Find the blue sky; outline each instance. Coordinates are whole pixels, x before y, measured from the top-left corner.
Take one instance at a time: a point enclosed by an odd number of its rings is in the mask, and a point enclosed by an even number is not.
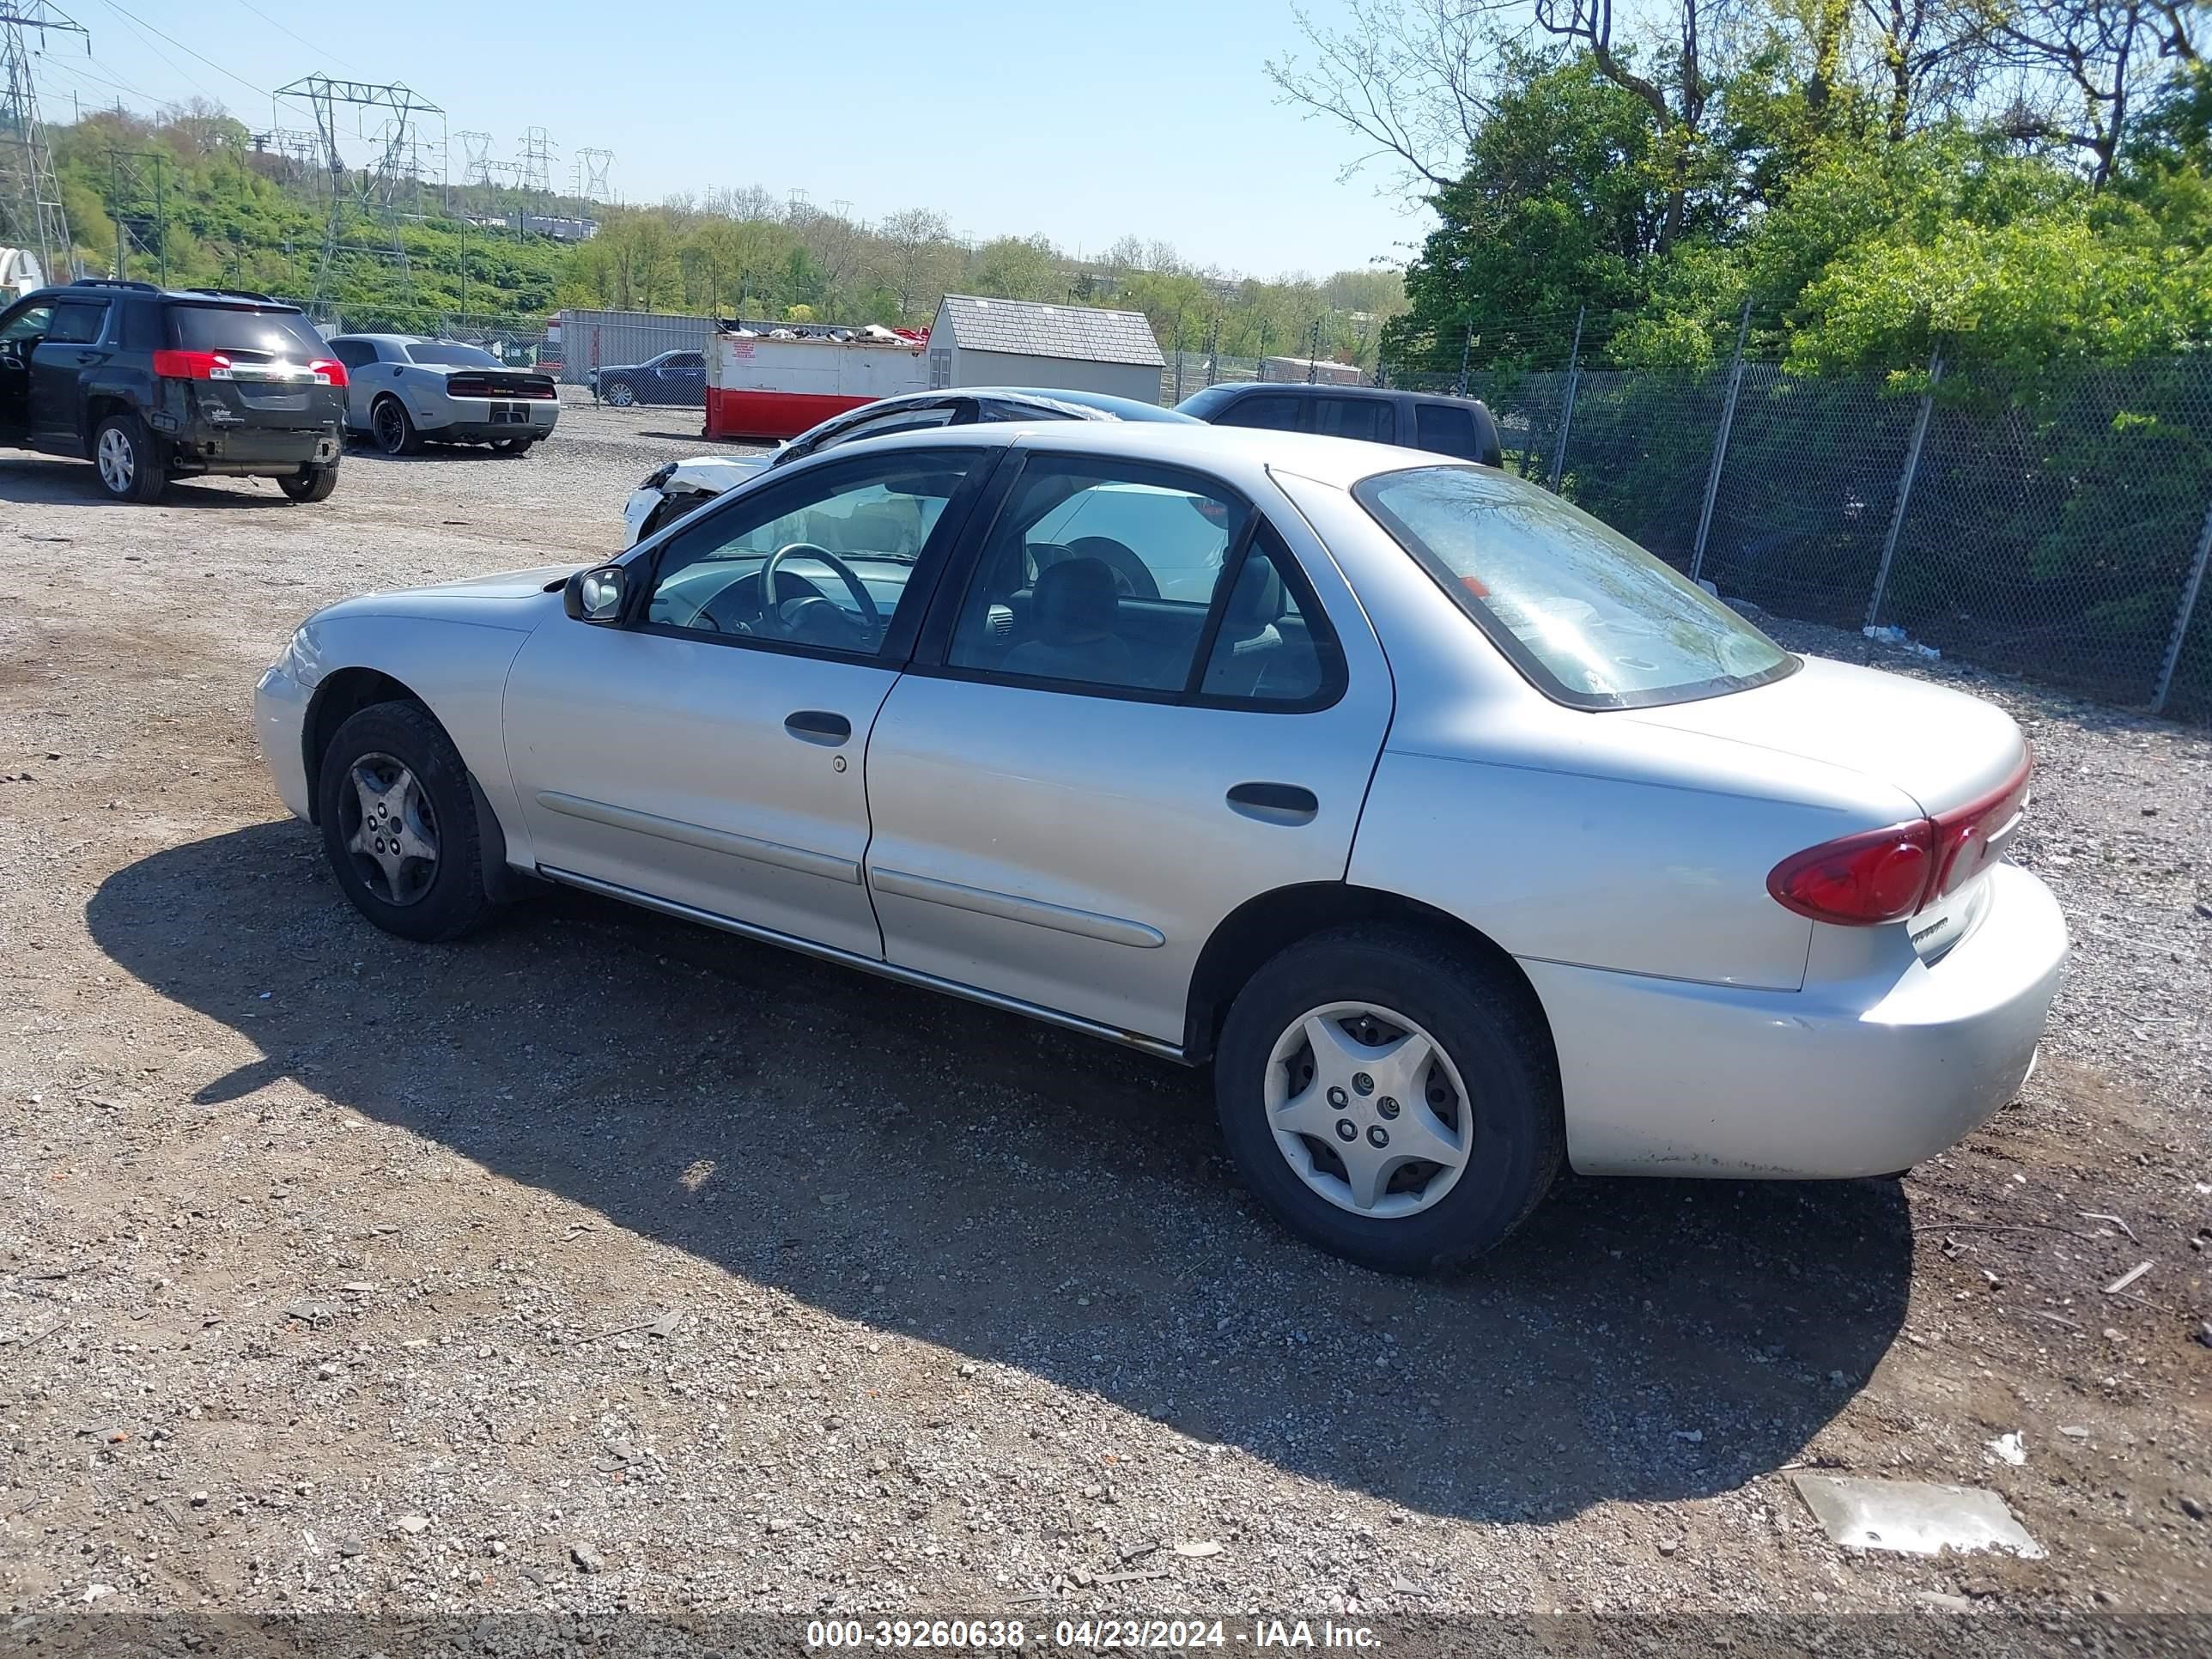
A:
[[[677,3],[622,7],[558,0],[523,7],[383,0],[368,9],[305,7],[261,0],[56,0],[91,33],[92,57],[71,37],[51,35],[40,82],[48,115],[67,118],[72,100],[133,106],[212,96],[257,130],[270,125],[270,90],[311,72],[405,83],[446,110],[449,129],[490,131],[495,157],[513,155],[526,126],[549,129],[563,189],[574,149],[590,145],[615,151],[611,182],[627,201],[731,185],[805,190],[818,207],[844,200],[862,220],[915,205],[939,209],[963,235],[1043,233],[1066,249],[1096,251],[1123,234],[1173,242],[1188,259],[1259,276],[1364,266],[1378,256],[1401,262],[1425,223],[1378,192],[1379,168],[1340,185],[1336,174],[1358,150],[1347,135],[1276,104],[1261,62],[1298,44],[1289,0],[1118,0],[1076,7],[1036,0],[947,0],[937,6],[841,0],[814,9]],[[1315,0],[1316,15],[1332,18],[1340,0]],[[278,117],[284,126],[310,125],[296,108]]]

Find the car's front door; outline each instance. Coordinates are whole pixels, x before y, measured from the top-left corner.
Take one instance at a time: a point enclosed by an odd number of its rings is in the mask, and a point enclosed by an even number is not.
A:
[[[676,404],[699,404],[704,402],[705,374],[703,352],[677,352],[665,356],[654,369],[654,401]]]
[[[1036,452],[1027,456],[968,573],[951,571],[915,663],[888,697],[869,743],[870,881],[890,962],[1172,1044],[1182,1041],[1186,991],[1200,951],[1223,919],[1245,900],[1280,887],[1343,879],[1358,814],[1392,713],[1391,682],[1379,647],[1334,564],[1296,513],[1271,491],[1261,503],[1203,474]],[[1200,560],[1163,503],[1212,537],[1211,557]],[[1210,563],[1215,580],[1193,589],[1190,569]]]
[[[82,384],[86,375],[110,356],[112,348],[104,343],[109,309],[106,301],[57,300],[47,332],[30,355],[29,426],[33,441],[44,447],[77,448],[84,440]]]
[[[0,442],[24,443],[29,436],[31,356],[51,326],[52,307],[51,301],[19,303],[0,318]]]
[[[526,641],[510,671],[504,701],[507,751],[538,863],[548,869],[875,959],[882,943],[860,872],[870,827],[862,762],[872,725],[912,645],[943,554],[998,450],[974,447],[900,450],[807,465],[701,512],[629,562],[634,600],[619,626],[553,617]]]

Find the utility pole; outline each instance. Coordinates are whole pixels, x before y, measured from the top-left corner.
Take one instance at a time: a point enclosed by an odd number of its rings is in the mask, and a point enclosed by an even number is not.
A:
[[[56,257],[67,263],[72,246],[50,144],[39,111],[33,71],[33,48],[27,36],[34,32],[41,52],[48,32],[75,33],[83,39],[89,56],[89,33],[46,0],[0,0],[0,239],[17,246],[37,246],[45,280],[65,279],[68,273],[57,270]]]

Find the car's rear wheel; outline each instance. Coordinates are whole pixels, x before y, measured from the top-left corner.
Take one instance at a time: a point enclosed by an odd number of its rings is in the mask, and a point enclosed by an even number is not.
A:
[[[484,887],[473,793],[466,767],[451,740],[428,710],[412,702],[374,704],[351,715],[336,732],[324,757],[319,781],[319,817],[330,861],[338,884],[365,916],[388,932],[426,943],[454,939],[483,923],[495,907]]]
[[[606,386],[602,392],[602,401],[618,408],[629,408],[636,404],[637,398],[635,389],[626,382],[616,381]]]
[[[1217,1106],[1226,1145],[1256,1196],[1290,1230],[1331,1253],[1382,1271],[1414,1273],[1463,1264],[1497,1245],[1536,1206],[1554,1179],[1565,1153],[1559,1079],[1548,1030],[1528,988],[1442,939],[1410,928],[1373,927],[1330,930],[1289,947],[1260,969],[1238,995],[1224,1024],[1215,1060]]]
[[[504,437],[491,440],[490,447],[495,453],[504,454],[526,454],[535,440],[527,438]]]
[[[386,396],[377,400],[371,411],[372,432],[380,447],[388,455],[410,454],[419,451],[422,441],[413,421],[402,403],[395,397]]]
[[[93,453],[97,475],[104,492],[113,500],[145,503],[159,499],[168,482],[164,461],[145,422],[135,414],[118,414],[101,420],[94,434]]]
[[[278,478],[279,486],[287,497],[296,502],[313,502],[325,501],[333,493],[337,481],[338,467],[334,464],[303,465],[297,472]]]

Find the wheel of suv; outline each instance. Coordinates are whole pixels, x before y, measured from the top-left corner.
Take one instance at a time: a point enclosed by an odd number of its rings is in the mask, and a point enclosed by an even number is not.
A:
[[[1416,929],[1379,927],[1330,930],[1289,947],[1261,969],[1237,997],[1224,1024],[1215,1060],[1217,1107],[1226,1146],[1257,1198],[1290,1230],[1329,1252],[1383,1272],[1419,1273],[1467,1263],[1501,1242],[1544,1197],[1563,1160],[1564,1136],[1557,1067],[1548,1031],[1526,986]]]
[[[454,939],[482,924],[495,908],[484,889],[473,795],[465,763],[436,720],[418,703],[374,704],[350,716],[335,733],[323,759],[319,781],[319,817],[330,861],[340,887],[369,921],[396,935],[428,943]]]
[[[602,400],[615,408],[629,408],[637,403],[636,392],[629,383],[623,381],[613,381],[602,390]]]
[[[92,453],[99,479],[104,492],[114,500],[145,503],[159,499],[168,482],[164,461],[144,422],[134,413],[107,416],[96,427]]]
[[[281,477],[277,482],[286,496],[295,502],[313,502],[326,500],[335,490],[339,467],[334,463],[322,465],[303,465],[297,472]]]
[[[412,419],[399,398],[388,395],[378,399],[371,411],[372,431],[380,447],[388,455],[412,454],[420,451],[421,440]]]

